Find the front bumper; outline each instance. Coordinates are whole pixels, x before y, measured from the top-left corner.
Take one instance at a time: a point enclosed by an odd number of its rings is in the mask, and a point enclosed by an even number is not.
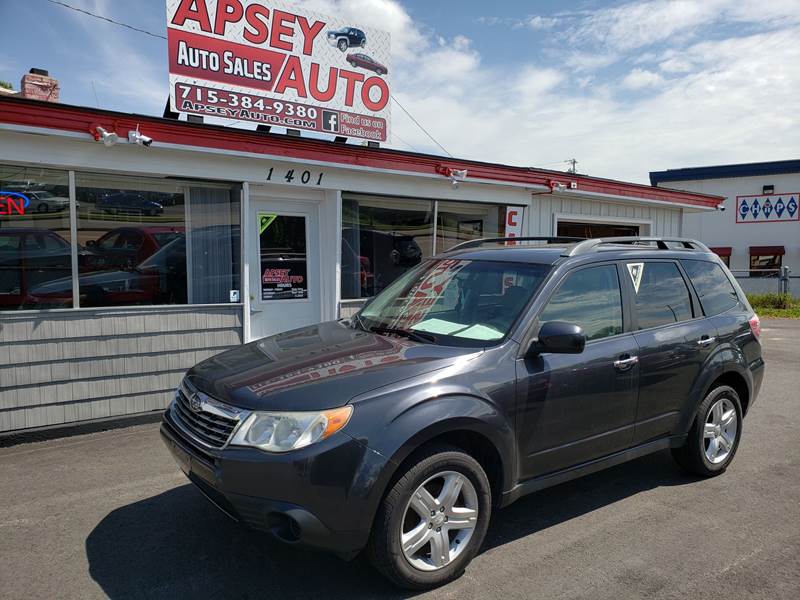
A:
[[[327,550],[351,557],[365,546],[369,536],[376,500],[373,475],[384,467],[385,459],[342,432],[322,442],[292,453],[271,455],[257,449],[228,447],[221,450],[202,448],[182,434],[172,420],[169,408],[165,413],[160,435],[180,468],[208,499],[231,518],[257,530],[267,531],[283,542]]]

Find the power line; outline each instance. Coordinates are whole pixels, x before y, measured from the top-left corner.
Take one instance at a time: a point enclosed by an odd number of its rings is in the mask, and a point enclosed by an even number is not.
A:
[[[398,135],[393,131],[391,134],[392,136],[407,146],[411,149],[416,152],[420,152],[416,147]]]
[[[153,33],[144,29],[137,27],[79,8],[73,6],[59,0],[45,0],[50,3],[61,6],[79,13],[137,32],[159,39],[168,39],[164,35]],[[448,150],[431,135],[428,131],[403,105],[393,94],[391,97],[403,111],[420,129],[432,141],[444,152],[450,157],[454,156]],[[412,145],[405,142],[410,148],[415,149]],[[402,140],[398,135],[398,139]]]
[[[454,156],[431,135],[413,116],[402,104],[393,94],[391,97],[403,111],[427,136],[430,139],[445,153],[452,158]]]
[[[120,22],[105,16],[99,15],[83,9],[72,6],[64,2],[57,0],[46,0],[46,1],[86,15],[138,32],[157,38],[167,40],[166,36],[158,34],[133,26]]]

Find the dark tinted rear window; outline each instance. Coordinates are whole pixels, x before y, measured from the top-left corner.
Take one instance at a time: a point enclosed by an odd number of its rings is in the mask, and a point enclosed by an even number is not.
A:
[[[639,286],[636,290],[636,307],[638,315],[638,329],[644,329],[676,323],[692,319],[692,306],[689,291],[677,265],[671,262],[646,262],[642,263],[630,263],[627,268],[638,267],[642,269],[640,276]],[[634,287],[636,287],[636,278],[634,278]]]
[[[682,263],[699,297],[706,316],[712,316],[722,313],[736,306],[739,302],[736,291],[720,266],[711,262],[692,260],[684,260]]]

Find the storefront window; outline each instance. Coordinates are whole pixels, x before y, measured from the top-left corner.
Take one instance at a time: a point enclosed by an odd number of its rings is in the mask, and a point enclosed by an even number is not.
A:
[[[783,247],[751,247],[750,258],[750,277],[778,277],[782,264],[783,255],[785,251]]]
[[[520,235],[517,231],[517,223],[521,224],[523,208],[519,207],[509,207],[505,205],[497,205],[461,202],[439,202],[437,214],[437,252],[446,251],[461,243],[476,239],[491,237],[506,237],[513,234]],[[513,226],[509,227],[508,223],[509,216],[513,222]],[[518,209],[509,215],[509,208]]]
[[[231,188],[206,188],[167,179],[149,179],[78,173],[76,177],[76,193],[78,201],[79,289],[81,307],[99,307],[137,305],[204,304],[229,302],[239,295],[239,245],[238,200],[234,201]],[[46,291],[48,296],[56,297],[66,292],[67,282],[63,281],[60,286],[53,282]]]
[[[66,171],[0,165],[0,311],[17,310],[38,307],[39,301],[38,294],[42,287],[65,278],[70,284],[65,293],[48,303],[48,308],[68,308],[72,306],[69,190],[68,175]]]
[[[382,290],[408,270],[432,255],[434,202],[410,199],[347,195],[343,197],[342,264],[342,299],[370,298]]]

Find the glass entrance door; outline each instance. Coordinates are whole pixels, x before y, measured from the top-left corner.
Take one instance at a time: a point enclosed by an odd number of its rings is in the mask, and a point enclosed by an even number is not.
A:
[[[316,205],[299,202],[252,198],[251,203],[254,246],[251,250],[250,263],[251,339],[258,339],[293,329],[317,323],[321,320],[319,233],[318,211]]]

